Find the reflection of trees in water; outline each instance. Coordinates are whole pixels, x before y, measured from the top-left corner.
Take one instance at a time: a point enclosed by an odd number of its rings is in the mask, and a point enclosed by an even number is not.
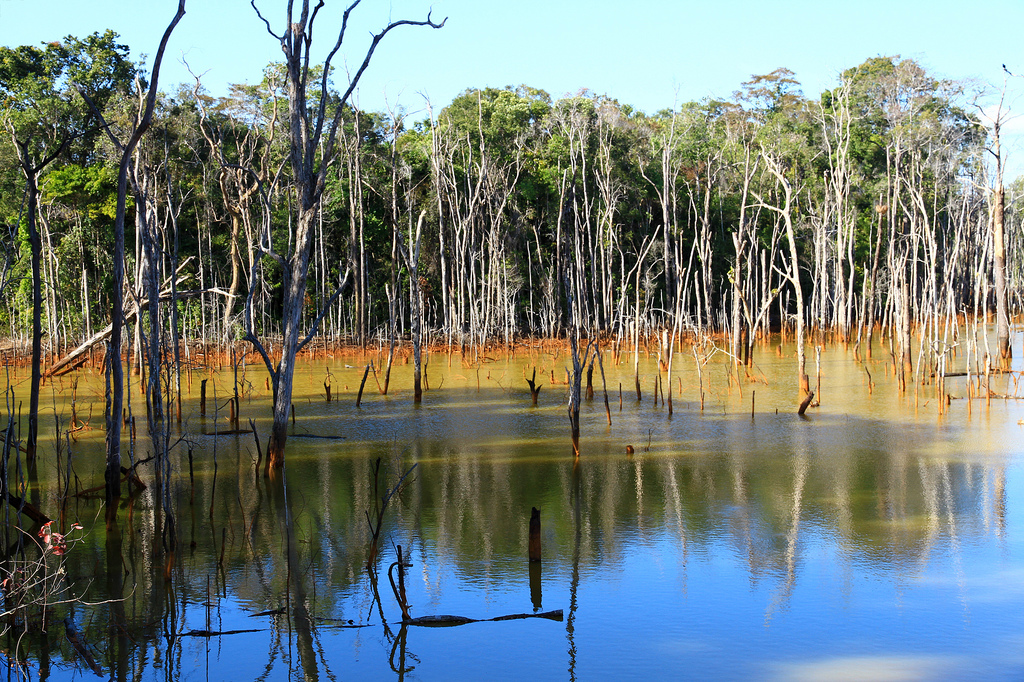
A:
[[[122,514],[117,543],[98,532],[76,549],[75,580],[87,581],[94,563],[104,567],[87,597],[94,601],[127,594],[128,600],[95,607],[81,623],[87,640],[104,643],[105,662],[121,680],[142,667],[173,666],[179,670],[198,644],[167,635],[205,626],[208,602],[216,631],[225,621],[218,614],[226,598],[252,611],[286,609],[282,614],[254,619],[253,626],[270,629],[271,645],[266,655],[266,680],[285,666],[310,673],[327,665],[316,619],[327,617],[377,623],[396,609],[386,589],[381,605],[368,587],[365,566],[369,534],[364,513],[373,510],[373,461],[380,456],[391,479],[414,462],[420,462],[413,479],[385,518],[382,567],[392,560],[391,540],[408,548],[417,556],[413,572],[428,601],[415,605],[423,613],[445,602],[446,595],[466,588],[484,590],[525,571],[530,507],[538,506],[543,516],[545,580],[562,581],[572,589],[567,635],[571,667],[577,588],[591,577],[611,573],[631,556],[666,538],[676,546],[681,579],[685,580],[689,557],[732,550],[753,582],[770,581],[774,600],[765,609],[784,608],[800,581],[802,559],[811,547],[834,552],[847,567],[867,564],[902,581],[920,572],[940,550],[956,559],[962,546],[981,534],[1006,538],[1005,464],[954,461],[920,453],[935,436],[922,429],[902,432],[870,423],[846,428],[878,433],[847,446],[823,435],[832,425],[822,422],[758,431],[733,421],[683,417],[672,424],[713,434],[717,450],[695,441],[675,446],[669,430],[651,450],[633,455],[585,452],[575,470],[569,457],[551,458],[547,441],[474,445],[426,440],[375,442],[294,442],[286,490],[253,475],[254,446],[246,437],[219,441],[217,484],[214,489],[208,440],[196,452],[196,485],[193,497],[184,461],[171,485],[182,540],[170,584],[164,583],[158,531],[160,499],[144,490]],[[392,635],[386,646],[399,660],[405,645]],[[90,504],[78,500],[78,518],[90,514]],[[46,507],[54,502],[46,491],[39,502]]]

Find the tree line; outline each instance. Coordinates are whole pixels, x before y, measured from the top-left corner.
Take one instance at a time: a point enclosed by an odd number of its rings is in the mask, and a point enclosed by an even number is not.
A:
[[[798,380],[806,394],[804,340],[811,334],[870,347],[879,332],[904,370],[938,367],[961,342],[973,340],[975,362],[984,361],[988,328],[961,326],[995,317],[998,356],[1009,357],[1009,312],[1020,309],[1020,180],[1003,189],[1005,109],[983,110],[970,84],[936,77],[912,59],[876,56],[839,74],[835,87],[814,98],[805,98],[793,73],[783,68],[750,78],[728,99],[687,102],[650,114],[586,90],[558,99],[529,86],[467,90],[442,108],[423,98],[378,113],[356,109],[350,98],[380,39],[402,24],[441,27],[430,19],[394,22],[379,33],[351,83],[340,88],[331,63],[314,66],[292,31],[268,32],[282,43],[285,61],[267,66],[261,83],[233,85],[223,97],[208,94],[200,80],[158,92],[113,31],[31,47],[0,48],[0,94],[5,135],[0,136],[0,216],[6,241],[0,318],[8,334],[58,354],[110,329],[115,301],[123,300],[128,339],[114,344],[159,377],[162,348],[247,340],[259,351],[275,383],[275,423],[287,421],[291,359],[311,339],[362,346],[410,338],[418,355],[422,343],[464,348],[536,338],[598,339],[620,348],[723,333],[737,363],[748,359],[756,339],[774,332],[793,333],[798,342]],[[316,12],[289,18],[288,25],[310,30]],[[160,404],[160,382],[152,380],[153,400]]]

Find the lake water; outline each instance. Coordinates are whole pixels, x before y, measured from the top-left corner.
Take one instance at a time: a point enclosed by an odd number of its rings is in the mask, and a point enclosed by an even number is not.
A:
[[[273,482],[255,474],[256,444],[252,435],[209,435],[233,428],[226,419],[232,374],[196,370],[187,378],[181,442],[172,452],[169,495],[179,542],[169,569],[153,463],[139,467],[148,488],[122,507],[115,532],[105,532],[101,498],[71,498],[64,521],[85,527],[65,558],[68,582],[82,601],[53,607],[47,635],[30,634],[19,649],[31,679],[85,679],[95,676],[65,638],[64,616],[73,622],[105,678],[117,680],[451,680],[713,679],[718,680],[1015,680],[1024,677],[1024,549],[1023,410],[1015,399],[966,400],[965,378],[946,380],[952,399],[945,409],[931,386],[900,396],[887,357],[860,363],[847,348],[826,347],[821,354],[820,406],[796,415],[793,349],[762,346],[755,355],[756,367],[734,379],[723,353],[710,358],[698,377],[690,351],[677,355],[671,381],[675,413],[653,399],[656,359],[641,354],[642,401],[634,393],[632,355],[603,354],[613,423],[607,424],[599,370],[594,369],[595,397],[582,406],[581,457],[573,462],[565,404],[567,356],[538,349],[471,359],[432,353],[422,406],[411,402],[411,363],[396,362],[389,396],[380,396],[371,373],[360,408],[354,402],[366,359],[340,355],[309,360],[297,372],[293,431],[282,477]],[[78,490],[102,485],[102,376],[78,373],[75,414],[90,423],[70,444]],[[55,519],[60,507],[53,435],[54,411],[69,425],[72,375],[44,386],[46,436],[27,496]],[[404,581],[411,616],[452,615],[478,619],[561,611],[561,617],[474,622],[450,627],[405,626],[388,575],[399,544],[409,559]],[[240,427],[254,418],[264,446],[269,432],[269,398],[260,364],[244,370]],[[374,572],[366,569],[376,500],[416,465],[385,511]],[[530,508],[541,510],[542,563],[527,561]],[[132,399],[138,427],[135,458],[150,454],[135,378]],[[536,365],[543,388],[534,407],[524,378]],[[198,415],[199,381],[208,377],[209,416]],[[1016,392],[1013,376],[1002,376],[991,388],[1001,396]],[[28,394],[24,376],[17,376],[14,390]],[[330,380],[333,401],[325,402],[324,380]],[[814,351],[808,365],[815,386]]]

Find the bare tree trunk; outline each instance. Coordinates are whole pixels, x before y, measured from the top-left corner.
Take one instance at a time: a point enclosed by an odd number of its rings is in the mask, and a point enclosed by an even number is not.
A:
[[[156,101],[160,66],[166,46],[174,29],[185,13],[185,0],[179,0],[176,14],[165,30],[155,57],[144,109],[127,143],[123,145],[113,137],[108,126],[103,126],[121,152],[118,176],[118,189],[114,233],[113,272],[113,284],[111,317],[112,329],[108,357],[111,373],[111,392],[107,411],[106,438],[107,462],[105,473],[105,484],[108,528],[114,521],[117,503],[120,496],[122,415],[124,394],[124,376],[121,352],[122,330],[125,321],[123,304],[125,248],[124,231],[128,185],[128,174],[135,148],[150,126]],[[101,113],[95,109],[85,93],[80,90],[83,98],[87,100],[97,116],[102,118]]]
[[[39,192],[37,182],[39,168],[33,168],[27,163],[27,153],[26,160],[23,164],[28,188],[28,197],[27,220],[31,253],[32,287],[32,333],[31,364],[30,399],[26,448],[26,459],[31,460],[35,459],[37,449],[39,397],[41,378],[42,350],[42,309],[43,303],[42,294],[41,255],[41,241],[37,223],[38,203]]]
[[[39,396],[42,373],[42,310],[43,306],[42,245],[38,224],[40,219],[38,178],[41,171],[66,150],[75,135],[69,133],[48,156],[38,162],[33,160],[29,147],[29,140],[23,141],[13,138],[21,167],[26,179],[27,202],[26,217],[31,255],[32,289],[32,334],[30,396],[26,450],[26,458],[33,461],[37,452]],[[55,332],[55,326],[51,326],[51,333]]]
[[[1008,306],[1006,286],[1006,263],[1004,217],[1005,193],[1000,176],[995,187],[992,226],[994,266],[994,284],[996,300],[997,324],[997,343],[1000,357],[1005,363],[1011,356]]]
[[[227,340],[231,342],[231,319],[235,306],[235,301],[239,296],[241,292],[243,262],[241,256],[240,239],[242,215],[228,204],[228,210],[231,221],[230,246],[231,250],[230,258],[231,262],[231,279],[225,304],[224,315],[224,332]]]
[[[759,198],[759,202],[762,206],[776,213],[783,221],[789,250],[789,259],[787,276],[793,288],[796,308],[796,320],[795,337],[797,352],[798,405],[802,405],[809,395],[809,381],[806,374],[805,321],[804,300],[800,274],[798,253],[793,222],[792,207],[794,193],[792,185],[786,177],[779,159],[762,148],[762,156],[765,160],[767,169],[775,179],[783,193],[782,206],[769,205]]]
[[[309,208],[300,208],[295,239],[296,249],[285,270],[285,279],[282,322],[283,335],[280,360],[272,377],[273,391],[273,422],[268,448],[267,470],[279,468],[284,465],[284,450],[288,435],[287,428],[290,410],[295,367],[300,344],[299,336],[312,242],[312,227],[316,212],[316,204]]]
[[[410,233],[411,251],[400,241],[401,252],[409,273],[410,287],[410,328],[413,347],[414,361],[414,403],[418,404],[422,402],[422,388],[421,384],[422,374],[421,356],[422,344],[422,303],[419,279],[419,271],[418,267],[422,229],[426,216],[426,210],[420,212],[414,236]],[[397,235],[401,238],[400,233],[396,231]]]
[[[247,315],[246,339],[255,346],[265,362],[274,386],[273,422],[268,449],[267,471],[283,466],[295,366],[297,353],[312,337],[316,327],[300,342],[299,335],[313,240],[313,222],[316,218],[330,165],[336,154],[337,135],[346,107],[381,40],[393,29],[403,25],[442,27],[444,22],[434,24],[429,15],[425,21],[400,20],[389,23],[381,32],[372,35],[371,43],[345,91],[338,96],[329,86],[332,58],[341,50],[350,13],[359,5],[357,0],[348,5],[334,46],[325,61],[319,81],[319,97],[310,103],[307,98],[311,75],[309,54],[314,24],[320,5],[311,8],[309,0],[303,0],[295,17],[293,3],[288,3],[284,31],[278,35],[253,2],[253,7],[269,34],[279,41],[284,54],[289,105],[288,122],[291,166],[298,206],[297,224],[289,257],[275,254],[268,233],[263,247],[264,254],[273,257],[282,267],[284,278],[281,357],[276,369],[265,349],[253,333],[251,326],[251,315]]]

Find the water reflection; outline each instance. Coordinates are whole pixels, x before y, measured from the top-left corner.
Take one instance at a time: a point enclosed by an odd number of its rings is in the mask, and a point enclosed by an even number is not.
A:
[[[70,496],[66,515],[91,529],[86,542],[75,547],[67,570],[86,600],[66,607],[111,679],[318,679],[591,678],[662,677],[810,679],[848,664],[866,674],[883,669],[917,679],[970,676],[990,665],[996,642],[1017,632],[1012,614],[1024,604],[1024,591],[992,589],[1002,575],[1024,573],[1010,519],[1020,490],[1015,403],[975,407],[971,420],[962,401],[941,418],[895,396],[878,366],[871,394],[854,360],[837,349],[824,358],[823,405],[804,420],[791,413],[789,392],[774,386],[775,373],[789,377],[788,364],[762,365],[753,417],[748,384],[727,380],[727,366],[704,367],[705,409],[691,396],[698,379],[683,372],[666,385],[676,389],[675,414],[627,393],[609,428],[600,399],[583,407],[583,456],[574,466],[560,386],[545,386],[536,407],[521,376],[536,365],[548,377],[559,361],[541,356],[471,369],[434,362],[429,370],[436,389],[415,409],[396,368],[389,397],[366,394],[355,408],[360,362],[312,362],[297,377],[295,435],[290,441],[286,472],[275,481],[257,475],[257,442],[252,434],[215,435],[230,428],[223,416],[186,410],[184,445],[175,450],[166,487],[181,539],[172,565],[160,540],[164,523],[160,486],[151,485],[127,501],[112,532],[105,532],[98,499]],[[436,629],[406,626],[386,576],[399,544],[410,558],[405,587],[413,615],[450,614],[476,619],[564,608],[564,623],[528,619]],[[42,678],[63,679],[81,664],[52,635],[20,645]],[[73,443],[76,490],[101,482],[102,433],[84,429]],[[44,456],[26,485],[42,509],[60,508],[57,471]],[[268,397],[250,377],[240,411],[265,434]],[[527,561],[530,511],[542,510],[543,563]],[[379,552],[370,551],[380,497],[416,465],[381,517]],[[79,414],[103,396],[92,377],[82,377],[76,398]],[[610,386],[631,385],[632,369],[607,360]],[[211,395],[231,395],[229,375],[210,375]],[[337,383],[330,403],[318,392],[328,369]],[[1002,661],[996,670],[1009,678],[1022,671],[1020,662]],[[648,385],[657,369],[652,361],[641,381]]]

